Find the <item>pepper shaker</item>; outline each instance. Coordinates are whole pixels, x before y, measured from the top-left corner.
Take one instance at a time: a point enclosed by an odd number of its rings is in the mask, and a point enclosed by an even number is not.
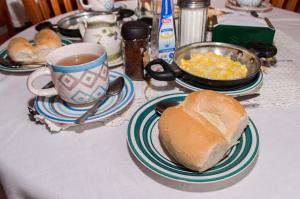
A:
[[[208,16],[208,8],[210,4],[210,0],[178,0],[179,12],[179,24],[178,33],[179,47],[182,46],[196,42],[203,42],[205,41]]]
[[[149,59],[148,50],[148,46],[150,31],[148,25],[141,21],[131,21],[123,24],[121,31],[121,34],[123,38],[122,46],[122,51],[125,69],[125,74],[129,76],[132,80],[139,81],[144,80],[144,62],[148,62],[145,60]]]

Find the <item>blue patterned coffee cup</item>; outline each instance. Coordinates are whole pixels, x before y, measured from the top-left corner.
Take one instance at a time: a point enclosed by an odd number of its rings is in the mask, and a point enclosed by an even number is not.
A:
[[[103,46],[99,44],[87,43],[78,43],[65,46],[55,50],[48,55],[46,59],[48,66],[35,71],[28,76],[27,85],[29,91],[38,96],[49,96],[58,95],[65,101],[74,104],[84,104],[93,102],[101,96],[105,94],[109,84],[107,60],[107,54]],[[68,57],[76,55],[96,55],[97,58],[88,62],[78,65],[71,65],[67,66],[57,64],[62,60]],[[45,89],[36,88],[33,83],[38,78],[47,75],[51,76],[54,87]]]

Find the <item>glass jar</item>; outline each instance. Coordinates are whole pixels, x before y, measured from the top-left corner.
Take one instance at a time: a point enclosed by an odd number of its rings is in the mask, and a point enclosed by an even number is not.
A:
[[[132,21],[124,23],[121,30],[121,34],[123,38],[122,47],[123,60],[125,68],[125,74],[133,80],[138,81],[144,80],[144,68],[145,62],[147,63],[149,59],[148,50],[149,37],[150,33],[149,26],[143,22],[139,21]]]

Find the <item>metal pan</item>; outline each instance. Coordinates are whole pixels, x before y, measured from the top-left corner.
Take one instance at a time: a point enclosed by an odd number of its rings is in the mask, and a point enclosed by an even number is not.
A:
[[[260,70],[261,64],[259,57],[254,53],[244,48],[235,45],[223,43],[213,42],[207,42],[203,43],[195,43],[185,46],[176,49],[174,56],[174,61],[170,64],[169,64],[161,59],[157,59],[152,61],[147,64],[145,68],[149,76],[157,80],[164,81],[174,81],[177,77],[181,77],[196,84],[204,85],[215,88],[221,88],[232,87],[244,84],[250,82],[257,75]],[[218,55],[228,56],[234,61],[238,61],[246,66],[248,70],[246,77],[238,79],[226,80],[222,80],[210,79],[192,74],[182,68],[180,64],[180,59],[189,59],[192,53],[208,53],[209,51]],[[160,65],[163,69],[163,71],[157,71],[153,70],[153,65]]]
[[[56,23],[58,24],[53,24],[49,21],[43,22],[39,24],[34,28],[38,31],[39,31],[45,28],[50,28],[55,31],[60,33],[65,36],[72,37],[81,37],[81,35],[79,31],[79,23],[83,20],[94,16],[111,14],[111,12],[98,11],[96,12],[81,12],[70,15],[63,18]],[[117,13],[116,12],[117,18],[118,20],[122,20],[124,18],[132,16],[134,13],[134,11],[127,9],[119,9]]]

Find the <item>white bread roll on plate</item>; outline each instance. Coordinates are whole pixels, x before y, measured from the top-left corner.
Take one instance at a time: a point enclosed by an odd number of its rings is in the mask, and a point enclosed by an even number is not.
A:
[[[34,48],[25,38],[21,37],[16,37],[10,41],[8,46],[7,49],[8,55],[13,61],[17,62],[28,63],[33,63],[36,58]]]
[[[51,52],[57,48],[61,47],[62,46],[60,37],[53,31],[49,29],[43,29],[36,34],[34,39],[35,41],[36,46],[35,47],[35,52],[37,57],[36,62],[45,62],[46,56]]]
[[[222,160],[226,153],[237,141],[248,124],[248,117],[246,111],[238,101],[231,97],[212,91],[204,90],[195,92],[187,96],[185,100],[178,106],[169,108],[163,112],[158,123],[160,140],[163,146],[171,157],[184,166],[192,170],[202,172],[212,167]]]

